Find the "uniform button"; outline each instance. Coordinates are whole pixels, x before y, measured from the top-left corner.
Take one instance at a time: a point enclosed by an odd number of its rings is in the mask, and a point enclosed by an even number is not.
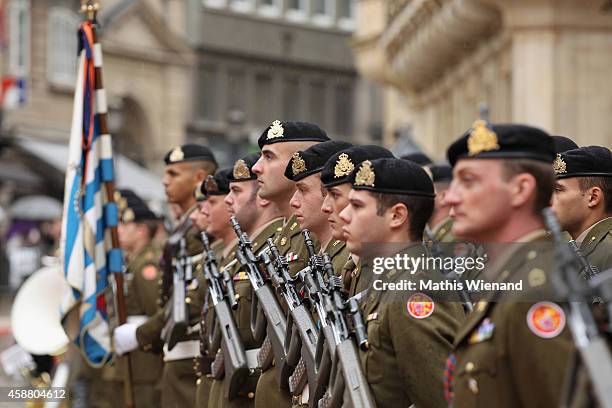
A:
[[[190,304],[192,300],[191,299],[190,297],[186,297],[185,299],[185,303],[188,304]]]
[[[199,377],[196,382],[197,385],[200,385],[202,381],[201,377],[200,379]]]
[[[465,367],[465,369],[467,373],[471,373],[474,370],[475,366],[473,362],[468,362]]]
[[[477,380],[473,378],[470,378],[468,381],[468,386],[470,390],[471,390],[473,394],[477,394],[479,393],[479,389]]]
[[[255,393],[253,392],[249,392],[247,395],[249,399],[253,399],[255,397]]]

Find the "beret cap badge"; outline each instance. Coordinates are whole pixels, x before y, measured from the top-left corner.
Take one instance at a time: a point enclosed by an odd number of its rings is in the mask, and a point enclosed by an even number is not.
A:
[[[126,223],[134,221],[135,217],[135,215],[132,209],[128,208],[127,208],[123,211],[122,218],[123,222],[127,222]]]
[[[292,157],[292,171],[294,176],[306,171],[307,170],[305,161],[302,158],[299,153],[300,152],[295,152]]]
[[[337,178],[350,175],[355,167],[349,157],[346,153],[342,153],[338,158],[336,164],[334,168],[334,178]]]
[[[170,162],[174,162],[181,161],[184,159],[184,153],[181,147],[177,145],[172,151],[169,157]]]
[[[553,169],[556,175],[557,174],[562,174],[567,172],[567,167],[566,163],[560,154],[557,154],[557,155],[553,163]]]
[[[355,176],[355,180],[354,184],[357,185],[367,186],[374,187],[375,178],[375,174],[372,167],[372,163],[368,160],[365,160],[361,165],[356,175]]]
[[[236,179],[249,179],[250,177],[250,172],[248,167],[246,163],[243,159],[240,159],[235,162],[233,169],[233,177]]]
[[[284,129],[280,121],[279,120],[275,120],[272,124],[269,130],[268,130],[266,139],[272,139],[282,137],[284,134]]]
[[[476,120],[472,126],[472,131],[467,141],[468,149],[469,156],[475,155],[482,152],[500,149],[497,134],[489,128],[484,120]]]

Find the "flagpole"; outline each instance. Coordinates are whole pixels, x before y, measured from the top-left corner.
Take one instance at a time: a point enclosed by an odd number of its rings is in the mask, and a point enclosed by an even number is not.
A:
[[[90,0],[81,0],[81,12],[86,14],[92,28],[94,46],[98,51],[94,51],[96,103],[97,107],[98,121],[101,135],[109,135],[107,123],[107,112],[106,99],[103,85],[102,68],[102,55],[97,32],[97,22],[96,17],[100,7],[97,2]],[[116,311],[119,325],[126,323],[127,320],[124,291],[124,280],[123,271],[116,271],[112,271],[116,286],[115,297],[117,307]],[[129,353],[125,355],[125,369],[123,373],[125,408],[134,408],[134,400],[132,380],[132,367],[130,355]],[[111,204],[115,204],[114,193],[115,190],[114,181],[105,180],[106,201]],[[112,226],[110,232],[112,249],[116,250],[120,248],[117,226]]]

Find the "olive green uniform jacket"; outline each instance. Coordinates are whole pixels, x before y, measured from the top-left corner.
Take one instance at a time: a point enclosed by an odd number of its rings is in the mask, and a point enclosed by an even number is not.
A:
[[[161,385],[162,393],[161,404],[163,408],[176,407],[191,407],[195,405],[196,393],[196,383],[197,377],[194,371],[194,366],[197,361],[197,355],[192,357],[170,361],[164,360],[164,366],[161,379]],[[201,312],[207,290],[205,280],[201,271],[194,268],[194,278],[191,283],[187,285],[185,300],[188,306],[188,313],[190,329],[178,341],[198,340],[198,330],[192,329],[199,324]],[[143,351],[160,350],[164,344],[161,335],[165,322],[165,310],[172,304],[169,300],[163,309],[159,311],[142,325],[138,327],[136,334],[139,345]],[[185,233],[187,248],[187,253],[192,259],[192,263],[194,267],[201,258],[203,250],[200,232],[192,225]],[[195,205],[183,217],[180,224],[188,222],[188,216],[195,209]]]
[[[445,374],[449,384],[449,399],[454,401],[454,408],[476,407],[557,407],[572,347],[571,334],[565,324],[564,313],[558,304],[548,301],[553,295],[550,277],[554,272],[554,246],[542,229],[529,234],[489,265],[485,275],[498,282],[523,282],[523,292],[495,292],[480,300],[455,340],[454,353],[449,359],[450,370]]]
[[[301,230],[294,215],[284,225],[282,229],[276,238],[275,242],[278,247],[280,254],[285,256],[288,262],[289,272],[293,276],[308,265],[308,254]],[[289,392],[284,390],[279,389],[276,378],[276,367],[274,366],[262,373],[257,384],[255,399],[255,408],[283,407],[289,407],[291,404],[291,398]],[[285,305],[282,301],[281,306]],[[316,241],[314,245],[318,245]],[[318,250],[317,246],[314,250]]]
[[[583,254],[591,265],[596,267],[600,273],[612,267],[612,217],[608,217],[593,225],[591,229],[587,233],[581,243],[580,248]]]
[[[261,346],[255,340],[252,335],[251,326],[251,308],[254,296],[252,286],[246,272],[242,269],[240,264],[236,260],[234,249],[229,255],[227,262],[230,274],[233,278],[235,292],[237,296],[238,306],[236,310],[233,310],[233,317],[243,343],[245,350],[255,349]],[[225,407],[229,408],[250,407],[254,406],[255,387],[248,383],[244,385],[238,397],[230,401],[223,397],[224,389],[224,383],[227,379],[225,378],[221,380],[213,380],[208,407]],[[252,247],[255,254],[258,254],[261,250],[267,246],[266,242],[268,238],[274,238],[282,230],[283,222],[283,218],[278,218],[269,222],[253,234],[251,238]],[[256,384],[257,377],[255,376],[253,385]]]
[[[362,303],[362,312],[366,322],[369,346],[367,351],[359,351],[362,368],[378,407],[393,408],[405,408],[413,404],[418,407],[447,407],[444,398],[442,378],[445,362],[451,350],[455,336],[465,315],[459,302],[436,302],[423,303],[429,306],[419,309],[416,301],[423,298],[423,293],[411,292],[375,290],[372,285]],[[380,276],[382,281],[398,282],[408,277],[411,272],[393,269]],[[401,252],[418,258],[424,249],[422,243],[412,244]]]

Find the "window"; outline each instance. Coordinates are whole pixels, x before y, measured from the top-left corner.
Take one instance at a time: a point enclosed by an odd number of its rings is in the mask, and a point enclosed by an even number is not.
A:
[[[325,86],[324,82],[317,81],[311,83],[310,98],[309,97],[310,112],[310,116],[312,121],[325,129],[325,116],[326,108],[325,104],[326,100],[325,95]]]
[[[307,0],[287,0],[287,8],[286,15],[287,19],[295,21],[305,21],[307,16]]]
[[[336,86],[335,105],[335,132],[340,135],[347,137],[352,133],[353,117],[353,92],[352,87],[348,84],[344,84]]]
[[[257,101],[255,112],[255,123],[259,125],[271,123],[273,119],[271,110],[272,102],[272,79],[270,75],[266,74],[257,74],[255,78],[255,93],[258,103]]]
[[[198,115],[199,119],[210,120],[218,120],[217,103],[217,71],[216,67],[207,65],[201,65],[198,69],[199,71],[198,76],[199,86],[198,99],[199,97],[198,110]]]
[[[79,16],[68,8],[62,7],[54,7],[50,10],[48,19],[47,54],[47,77],[50,82],[60,85],[74,86],[76,79],[78,55],[77,54],[78,40],[75,32],[80,22]]]
[[[245,76],[244,72],[236,70],[230,70],[228,74],[228,110],[237,110],[241,111],[245,114],[245,103],[246,97],[245,80]]]
[[[243,12],[249,12],[253,10],[254,6],[254,1],[256,0],[231,0],[231,8],[236,11]]]
[[[338,26],[343,29],[351,31],[355,29],[355,8],[356,10],[355,0],[337,0],[338,4],[337,6],[338,16]]]
[[[280,10],[281,8],[279,4],[280,0],[259,0],[259,8],[258,10],[261,15],[272,17],[280,15]]]
[[[321,25],[331,25],[334,17],[332,0],[312,0],[312,19],[313,23]]]
[[[9,70],[11,75],[24,77],[29,73],[30,53],[30,4],[29,0],[14,0],[9,3],[8,9],[10,42],[9,49]]]
[[[291,78],[287,78],[284,82],[282,101],[283,104],[282,109],[282,116],[284,120],[297,120],[300,116],[299,80],[295,77]]]

